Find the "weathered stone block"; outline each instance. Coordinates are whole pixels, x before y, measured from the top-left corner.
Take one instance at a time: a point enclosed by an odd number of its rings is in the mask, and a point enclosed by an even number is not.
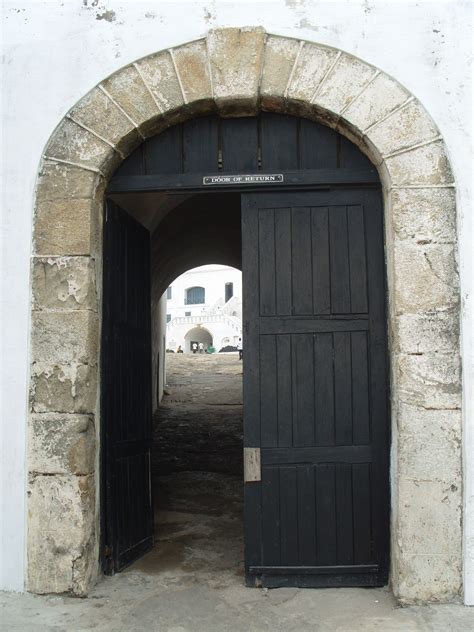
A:
[[[150,129],[154,128],[157,120],[162,116],[161,112],[151,94],[134,65],[131,65],[121,69],[102,82],[103,87],[131,118],[145,136],[149,133]]]
[[[461,410],[440,410],[428,409],[401,403],[398,408],[398,474],[401,479],[409,479],[417,481],[439,481],[457,488],[460,494],[462,480],[461,457]],[[450,525],[444,525],[445,530]]]
[[[260,28],[228,28],[211,30],[207,37],[207,42],[214,97],[217,105],[224,113],[255,114],[257,110],[260,77],[263,60],[264,39],[265,35],[264,30]]]
[[[208,104],[212,102],[213,98],[206,44],[206,40],[199,40],[182,46],[172,49],[173,54],[187,103],[192,104],[203,101]]]
[[[456,473],[454,481],[416,480],[401,478],[399,482],[398,511],[398,524],[399,534],[403,536],[402,553],[407,554],[430,555],[435,554],[453,556],[460,555],[461,543],[461,514],[462,492],[460,485],[459,473]]]
[[[184,104],[181,90],[170,53],[166,50],[157,54],[149,56],[137,62],[136,65],[159,107],[163,113],[171,112]]]
[[[84,257],[60,257],[38,258],[34,259],[32,271],[32,282],[34,309],[38,310],[45,309],[97,309],[97,299],[95,285],[95,271],[93,258],[82,256]]]
[[[30,481],[28,495],[28,590],[37,593],[58,593],[71,592],[77,595],[83,595],[91,588],[92,582],[97,573],[97,549],[95,527],[95,483],[94,476],[44,476],[38,475]]]
[[[311,103],[313,97],[321,82],[337,55],[337,50],[305,42],[301,50],[290,81],[287,92],[288,98],[304,101]],[[318,99],[314,102],[318,103]]]
[[[99,344],[98,323],[98,317],[96,313],[91,311],[49,312],[34,311],[32,315],[32,358],[33,362],[47,363],[51,366],[70,363],[85,364],[97,364]]]
[[[460,358],[457,354],[431,352],[417,355],[392,354],[393,361],[396,372],[396,382],[399,401],[416,406],[435,409],[459,409],[461,404]]]
[[[35,254],[40,256],[57,255],[89,255],[95,250],[95,236],[91,229],[92,217],[97,211],[97,203],[89,199],[65,199],[45,200],[37,203],[35,214],[34,233],[33,241]]]
[[[395,156],[389,157],[385,161],[393,185],[439,185],[450,184],[454,181],[449,162],[443,141],[437,141],[415,149],[404,152]]]
[[[357,98],[353,101],[345,111],[343,116],[351,125],[360,130],[363,131],[386,116],[397,107],[401,105],[409,98],[409,94],[399,83],[382,73],[377,76]]]
[[[389,205],[391,213],[391,221],[395,235],[399,239],[412,239],[417,243],[443,242],[456,243],[456,207],[455,190],[451,188],[440,189],[435,188],[423,189],[395,189],[391,191]]]
[[[50,141],[45,151],[45,155],[50,158],[55,158],[67,161],[101,171],[104,175],[108,175],[120,163],[120,156],[112,147],[98,138],[69,119],[63,119]]]
[[[408,240],[395,240],[393,251],[394,279],[394,302],[398,313],[421,312],[450,309],[458,305],[459,297],[458,273],[455,254],[455,248],[453,244],[418,244]]]
[[[459,599],[461,588],[462,564],[457,556],[453,557],[435,553],[428,555],[407,555],[402,557],[399,562],[400,569],[399,574],[399,581],[394,587],[394,595],[402,605],[448,602]]]
[[[388,117],[384,120],[367,131],[366,135],[373,144],[378,147],[379,151],[384,155],[430,140],[438,136],[439,132],[435,124],[418,101],[414,100]]]
[[[363,89],[368,83],[375,73],[375,68],[349,55],[343,54],[326,77],[314,101],[319,106],[336,113],[340,113]]]
[[[93,472],[95,465],[95,428],[91,417],[84,415],[63,415],[55,413],[47,413],[45,414],[33,414],[30,419],[28,448],[29,452],[29,466],[30,472],[45,474],[66,474],[85,475]]]
[[[398,570],[397,581],[394,587],[395,595],[404,603],[451,600],[459,594],[461,579],[461,489],[456,483],[429,481],[401,480],[399,486],[398,523],[397,539],[401,544],[397,561]]]
[[[300,45],[299,41],[276,36],[269,35],[265,43],[264,56],[261,84],[261,96],[263,105],[276,99],[280,99],[284,98],[286,89],[298,52]]]
[[[84,125],[111,143],[120,151],[127,153],[140,142],[140,137],[136,128],[124,114],[103,91],[98,88],[95,88],[82,98],[77,105],[72,108],[69,114],[74,120]]]
[[[44,161],[39,172],[36,191],[36,198],[37,202],[50,200],[62,199],[69,198],[67,199],[93,198],[96,194],[103,184],[101,175],[95,172],[52,161]]]
[[[94,413],[96,406],[97,370],[96,365],[80,364],[52,365],[39,362],[35,362],[32,367],[30,400],[33,412]]]
[[[456,310],[446,312],[430,312],[419,314],[400,314],[395,316],[394,327],[396,349],[405,354],[412,354],[434,352],[450,353],[459,346],[459,315]]]

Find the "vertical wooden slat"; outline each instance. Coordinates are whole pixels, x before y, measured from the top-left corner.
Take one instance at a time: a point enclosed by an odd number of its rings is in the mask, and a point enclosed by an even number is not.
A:
[[[262,541],[263,559],[263,564],[268,565],[279,565],[281,561],[280,547],[281,543],[280,514],[280,480],[278,467],[268,467],[263,469],[262,476],[262,529],[264,536]]]
[[[335,445],[334,387],[334,364],[333,337],[331,333],[315,334],[314,351],[315,391],[315,446]]]
[[[355,445],[366,444],[370,443],[370,423],[369,400],[368,363],[367,332],[351,332],[352,382],[352,408],[353,430],[353,441]]]
[[[298,207],[292,209],[291,220],[291,231],[292,241],[291,245],[292,279],[292,299],[293,315],[300,315],[311,314],[313,310],[313,302],[312,293],[313,289],[312,278],[311,229],[311,217],[309,208]]]
[[[316,513],[315,500],[314,467],[311,465],[301,465],[297,467],[297,489],[298,507],[297,511],[298,535],[299,544],[298,549],[299,557],[298,564],[303,565],[316,565]]]
[[[298,140],[297,133],[298,119],[294,117],[288,116],[276,115],[272,113],[263,113],[260,119],[260,136],[262,169],[266,171],[290,169],[298,168]]]
[[[300,165],[300,169],[312,169],[337,168],[338,152],[338,134],[330,128],[322,125],[315,125],[314,122],[304,119],[300,119],[299,139]]]
[[[333,314],[345,314],[350,312],[350,284],[348,250],[347,219],[346,210],[345,206],[334,206],[329,208],[330,255],[331,277],[331,310]]]
[[[292,336],[292,365],[293,401],[293,444],[295,447],[310,446],[314,444],[314,373],[313,350],[313,336],[310,334],[300,334]]]
[[[277,406],[278,402],[277,381],[277,359],[276,336],[267,335],[260,337],[260,409],[261,443],[262,447],[276,447],[278,444],[278,419]]]
[[[352,469],[353,498],[354,562],[360,564],[369,563],[371,559],[371,509],[369,464],[353,464]]]
[[[374,166],[367,157],[362,154],[356,145],[343,136],[339,136],[339,140],[340,144],[339,149],[339,155],[338,166],[341,168],[374,169]]]
[[[351,337],[349,332],[338,332],[333,334],[334,338],[334,385],[335,413],[336,445],[352,445],[352,391],[351,352]]]
[[[160,134],[149,139],[143,145],[145,172],[147,175],[156,174],[161,174],[182,173],[183,169],[182,136],[183,127],[180,125],[169,128]]]
[[[329,247],[328,214],[328,208],[313,208],[311,211],[312,254],[313,290],[313,314],[329,314],[331,311],[331,297]]]
[[[276,289],[275,268],[275,249],[274,226],[274,213],[273,209],[259,210],[258,245],[259,279],[260,314],[261,316],[275,315],[276,302],[275,289]]]
[[[293,443],[292,397],[291,364],[291,335],[276,335],[277,349],[277,402],[278,426],[277,430],[278,442],[278,447],[291,447]]]
[[[347,206],[348,233],[350,237],[348,241],[349,249],[350,284],[351,298],[351,313],[366,313],[368,310],[366,256],[364,222],[363,210],[361,206]]]
[[[336,513],[337,519],[336,523],[337,533],[337,563],[341,565],[352,564],[354,556],[353,551],[353,531],[352,508],[353,503],[352,494],[352,468],[350,464],[340,464],[335,468],[336,478]]]
[[[284,466],[280,468],[280,502],[281,538],[281,558],[280,563],[283,565],[297,565],[299,560],[298,551],[298,504],[297,481],[297,474],[295,466]]]
[[[255,172],[258,168],[258,131],[257,118],[249,117],[242,118],[227,118],[221,120],[221,143],[223,171],[228,173],[233,172],[242,173],[246,171]]]
[[[337,563],[337,540],[336,517],[335,478],[334,466],[330,465],[321,465],[316,467],[316,499],[317,541],[318,565],[331,565]]]
[[[291,210],[287,208],[276,208],[274,217],[275,225],[274,229],[275,239],[275,247],[276,285],[276,315],[291,315],[292,311],[292,281],[291,240]]]
[[[214,117],[202,117],[204,118],[191,119],[183,124],[183,169],[184,173],[198,172],[218,172],[218,119]]]

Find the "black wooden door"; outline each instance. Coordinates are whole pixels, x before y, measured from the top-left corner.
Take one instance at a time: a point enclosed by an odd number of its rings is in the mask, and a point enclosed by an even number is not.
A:
[[[250,457],[245,489],[246,576],[248,585],[281,586],[373,586],[387,583],[389,534],[388,517],[388,439],[384,278],[383,227],[380,191],[360,189],[293,193],[259,193],[242,195],[244,343],[244,444]]]
[[[150,455],[152,435],[151,408],[150,264],[150,239],[148,231],[112,202],[107,201],[104,225],[104,248],[101,404],[102,415],[103,493],[103,531],[106,572],[111,573],[122,569],[153,546],[153,521],[150,472]]]

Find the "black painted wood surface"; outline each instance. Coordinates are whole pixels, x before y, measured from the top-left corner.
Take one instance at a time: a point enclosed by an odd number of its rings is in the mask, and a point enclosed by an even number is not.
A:
[[[104,229],[103,322],[102,326],[101,387],[102,469],[103,559],[105,572],[110,574],[122,569],[153,546],[153,522],[150,473],[150,455],[152,435],[151,406],[150,262],[150,240],[148,231],[112,202],[107,201]]]
[[[244,337],[244,446],[261,448],[262,480],[245,484],[246,577],[249,585],[353,586],[384,585],[388,577],[389,528],[388,517],[388,442],[383,234],[380,192],[372,190],[345,190],[325,192],[242,194],[242,214]]]
[[[111,181],[112,187],[116,178],[131,176],[206,173],[235,173],[332,169],[350,169],[375,171],[374,167],[355,145],[330,128],[309,120],[291,116],[262,112],[258,117],[238,118],[221,118],[216,115],[196,118],[169,128],[141,144],[122,164],[115,173]]]

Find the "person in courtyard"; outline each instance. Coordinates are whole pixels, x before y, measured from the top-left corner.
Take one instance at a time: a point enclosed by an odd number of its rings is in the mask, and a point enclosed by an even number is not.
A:
[[[181,345],[179,345],[177,351],[177,353],[183,353],[183,350]]]
[[[198,349],[198,346],[196,342],[193,342],[192,344],[192,348],[193,354],[196,354]]]
[[[239,360],[242,360],[243,356],[243,349],[242,340],[240,337],[237,344],[237,349],[239,353]]]
[[[201,341],[199,344],[199,352],[201,355],[204,351],[204,345]]]

